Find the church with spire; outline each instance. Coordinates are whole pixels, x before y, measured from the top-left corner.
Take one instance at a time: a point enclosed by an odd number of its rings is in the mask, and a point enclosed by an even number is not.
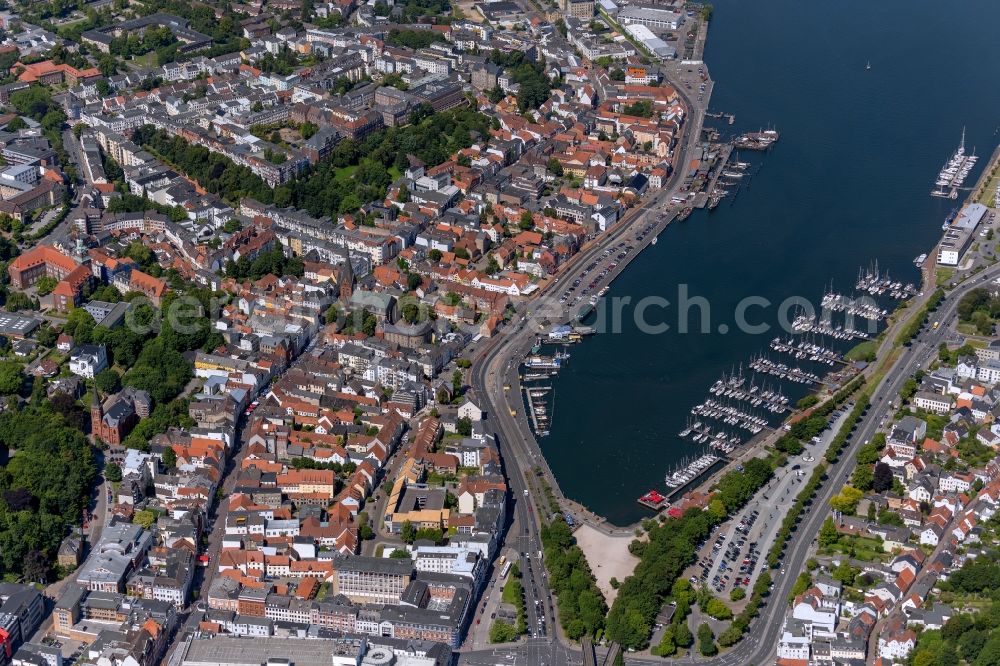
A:
[[[92,393],[91,408],[91,434],[112,446],[119,446],[142,418],[149,416],[152,406],[150,397],[147,392],[129,387],[101,402],[95,385]]]

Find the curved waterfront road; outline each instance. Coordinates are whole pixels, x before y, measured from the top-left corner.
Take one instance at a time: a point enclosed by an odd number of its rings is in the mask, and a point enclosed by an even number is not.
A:
[[[775,588],[752,626],[751,633],[733,649],[713,658],[691,657],[666,661],[662,659],[627,657],[625,663],[638,665],[670,663],[685,666],[712,664],[720,666],[739,666],[772,662],[787,606],[784,602],[799,571],[803,569],[815,538],[826,516],[830,498],[838,491],[850,474],[857,449],[874,435],[887,408],[898,394],[904,381],[934,356],[940,343],[945,341],[955,319],[958,302],[968,292],[987,281],[1000,277],[1000,265],[994,265],[967,279],[948,293],[931,319],[940,323],[936,330],[928,326],[908,347],[904,347],[871,396],[871,404],[837,463],[828,469],[828,477],[790,540],[782,565],[788,573],[784,576],[775,576]],[[516,325],[514,331],[495,344],[486,348],[474,367],[472,382],[500,437],[500,444],[516,504],[516,521],[521,525],[529,525],[533,537],[537,528],[528,499],[523,496],[525,485],[524,472],[531,469],[537,459],[529,444],[532,440],[525,425],[510,415],[502,386],[516,371],[516,361],[530,344],[534,333],[521,325]],[[461,662],[473,664],[496,663],[496,659],[510,656],[514,663],[542,664],[579,663],[580,655],[565,645],[546,641],[547,648],[533,640],[535,653],[528,646],[499,650],[463,653]]]

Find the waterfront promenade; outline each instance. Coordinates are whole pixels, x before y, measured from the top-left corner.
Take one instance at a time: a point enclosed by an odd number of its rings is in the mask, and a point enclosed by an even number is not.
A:
[[[522,406],[518,369],[521,361],[534,343],[538,330],[537,307],[547,299],[559,284],[558,278],[542,285],[535,299],[517,306],[515,316],[505,329],[479,349],[469,376],[470,383],[497,436],[505,470],[514,501],[514,511],[504,544],[519,553],[528,614],[528,627],[534,627],[540,617],[548,621],[549,630],[562,640],[554,601],[542,566],[525,567],[532,554],[541,549],[540,530],[542,522],[550,520],[551,516],[540,483],[545,482],[561,506],[568,500],[560,492],[558,483],[531,431]],[[668,213],[670,197],[679,191],[683,169],[677,168],[661,189],[649,195],[606,232],[586,244],[560,273],[559,277],[571,275],[581,267],[598,260],[605,249],[627,240],[636,246],[635,256],[656,234],[644,234],[644,241],[637,241],[637,229],[652,222],[659,225],[657,232],[673,217]],[[696,105],[678,87],[678,93],[690,111],[676,155],[675,165],[685,165],[700,141],[707,99]],[[609,529],[605,522],[579,505],[565,504],[571,511],[576,508],[578,518],[601,532]],[[604,278],[595,291],[607,285],[625,269],[623,264]],[[621,536],[630,531],[616,529]]]

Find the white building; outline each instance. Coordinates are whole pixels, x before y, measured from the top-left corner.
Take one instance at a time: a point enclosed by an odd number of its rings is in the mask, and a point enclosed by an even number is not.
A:
[[[899,660],[903,660],[908,656],[915,646],[916,640],[916,634],[911,630],[902,630],[904,631],[893,632],[888,635],[884,634],[879,638],[879,656],[884,659]]]
[[[635,5],[627,5],[618,12],[618,21],[624,26],[637,24],[662,30],[677,30],[684,22],[684,17],[682,13],[654,7]]]
[[[824,595],[818,588],[812,588],[800,596],[793,606],[792,617],[809,625],[814,635],[820,635],[833,636],[836,629],[840,608],[839,598]]]
[[[104,345],[81,345],[74,349],[71,353],[69,366],[72,373],[78,376],[90,379],[93,379],[95,375],[108,367],[106,351]]]
[[[946,231],[939,248],[937,260],[938,265],[954,266],[958,265],[973,239],[975,230],[988,209],[984,205],[976,203],[964,208],[950,227]]]
[[[984,382],[994,384],[1000,382],[1000,361],[990,360],[979,366],[977,374],[977,379]]]
[[[777,647],[777,659],[783,659],[809,661],[810,657],[810,645],[812,638],[810,625],[794,619],[786,619]]]
[[[945,414],[949,412],[951,408],[951,402],[950,397],[934,393],[926,392],[918,392],[914,397],[914,405],[920,409],[939,414]]]

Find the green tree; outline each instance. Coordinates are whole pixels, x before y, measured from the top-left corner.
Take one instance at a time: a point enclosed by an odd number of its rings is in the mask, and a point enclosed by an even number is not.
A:
[[[852,486],[862,491],[867,491],[872,490],[874,483],[874,471],[873,467],[866,465],[859,465],[852,474],[851,481]]]
[[[706,623],[702,623],[698,629],[698,641],[700,654],[704,656],[714,656],[719,651],[715,644],[714,635],[710,626]]]
[[[794,598],[803,593],[811,587],[813,581],[810,575],[806,572],[801,572],[797,578],[790,593],[790,598]]]
[[[56,288],[58,281],[52,276],[45,275],[38,279],[35,284],[36,290],[39,296],[44,296],[49,294]]]
[[[408,520],[402,523],[400,535],[404,543],[412,544],[415,539],[416,533],[416,527]]]
[[[106,368],[97,374],[94,378],[95,383],[98,389],[106,395],[114,394],[119,390],[121,385],[120,378],[117,372],[110,368]]]
[[[693,643],[694,638],[685,619],[674,625],[674,639],[677,645],[682,648],[689,648]]]
[[[511,642],[517,639],[518,633],[515,627],[504,621],[498,620],[491,625],[489,635],[489,639],[491,643],[504,643]]]
[[[832,571],[831,576],[835,579],[846,585],[852,582],[858,572],[850,566],[850,564],[845,560]]]
[[[527,210],[522,212],[519,221],[519,228],[523,230],[528,231],[534,228],[534,223],[533,216],[531,212]]]
[[[161,460],[165,468],[169,470],[175,468],[177,464],[177,455],[172,447],[165,448],[161,457]]]
[[[711,618],[722,620],[728,620],[732,618],[733,614],[730,608],[723,602],[717,598],[711,597],[705,606],[704,610]]]
[[[19,392],[23,383],[22,367],[19,363],[11,361],[4,361],[0,363],[0,394],[7,395],[11,395]]]
[[[657,656],[667,657],[675,655],[677,648],[674,636],[674,630],[672,626],[665,627],[659,643],[652,649],[652,653]]]
[[[708,509],[709,513],[716,519],[721,520],[727,516],[727,512],[725,506],[720,499],[716,498],[710,502]]]
[[[104,474],[106,480],[112,483],[119,483],[122,479],[122,472],[120,467],[116,462],[112,462],[105,465]]]
[[[132,523],[139,525],[145,529],[150,529],[156,521],[157,516],[156,512],[150,509],[146,509],[135,512]]]

